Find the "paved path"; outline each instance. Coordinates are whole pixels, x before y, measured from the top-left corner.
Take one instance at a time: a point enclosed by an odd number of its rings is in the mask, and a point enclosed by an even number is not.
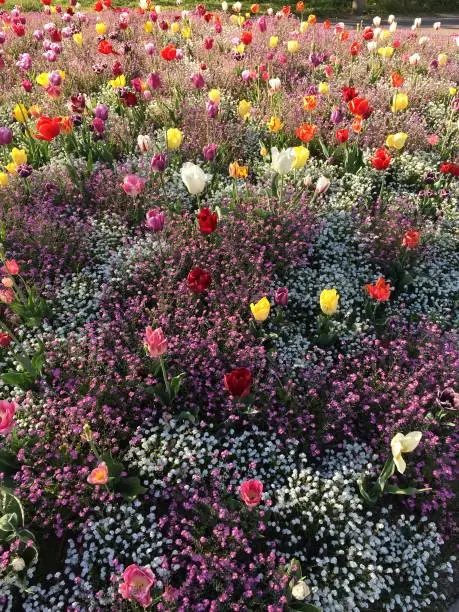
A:
[[[422,17],[421,29],[430,29],[436,21],[441,21],[441,29],[457,30],[459,35],[459,14],[441,14],[431,15],[423,17],[422,14],[417,16]],[[363,21],[364,25],[371,25],[372,21],[372,17],[363,16],[363,17],[353,16],[355,17],[345,18],[341,21],[349,25],[354,25]],[[398,16],[396,14],[396,21],[399,27],[411,27],[414,21],[414,17]],[[381,15],[382,25],[387,25],[387,15]]]

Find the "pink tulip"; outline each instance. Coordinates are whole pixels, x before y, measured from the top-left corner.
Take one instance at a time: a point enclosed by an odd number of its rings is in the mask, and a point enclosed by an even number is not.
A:
[[[143,178],[133,174],[125,176],[121,185],[122,189],[124,190],[126,194],[132,197],[136,197],[142,191],[147,181]]]
[[[130,600],[134,600],[144,608],[150,607],[152,600],[150,590],[156,581],[153,573],[150,568],[140,567],[135,564],[130,564],[122,574],[123,582],[119,587],[119,592],[124,599]]]
[[[107,466],[105,462],[101,462],[96,468],[92,470],[87,479],[87,483],[94,485],[103,485],[107,483],[109,474],[108,475],[108,470]]]
[[[6,260],[1,272],[5,272],[13,276],[19,274],[20,270],[20,267],[16,260],[12,259],[14,260]]]
[[[160,231],[164,228],[165,218],[165,214],[159,208],[155,208],[150,210],[146,213],[146,224],[148,228],[156,232]]]
[[[6,400],[0,400],[0,435],[5,435],[9,433],[13,428],[15,424],[14,420],[14,416],[17,409],[17,404],[14,402],[10,402]]]
[[[250,510],[256,506],[260,503],[262,499],[263,489],[263,484],[258,480],[249,480],[242,483],[239,489],[239,493],[242,500]]]
[[[168,346],[168,342],[161,328],[158,328],[154,330],[148,325],[145,332],[145,348],[147,352],[150,356],[154,358],[158,358],[162,356],[167,350]]]

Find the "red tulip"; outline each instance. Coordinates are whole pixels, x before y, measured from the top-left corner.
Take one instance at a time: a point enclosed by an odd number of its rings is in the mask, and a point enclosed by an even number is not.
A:
[[[199,212],[197,217],[198,221],[199,229],[203,234],[210,234],[214,232],[217,226],[218,222],[218,218],[217,214],[212,212],[209,208],[202,208]]]
[[[98,46],[98,52],[105,55],[109,55],[111,54],[116,55],[120,55],[116,52],[115,52],[110,42],[106,40],[101,40]]]
[[[189,273],[187,277],[188,288],[194,293],[202,293],[208,288],[211,283],[211,275],[206,271],[198,267],[192,269]]]
[[[385,148],[378,148],[371,159],[371,163],[374,168],[378,170],[386,170],[390,163],[392,158],[388,152]]]
[[[249,480],[242,483],[239,489],[239,493],[243,502],[244,502],[249,509],[251,509],[258,505],[262,501],[263,488],[263,484],[258,480]]]
[[[365,288],[371,298],[379,302],[388,301],[390,296],[391,290],[390,284],[385,281],[384,277],[380,277],[375,284],[366,284]]]
[[[166,47],[161,50],[161,57],[167,61],[171,61],[175,59],[176,59],[177,51],[175,46],[171,43],[167,45],[166,46]]]
[[[242,368],[237,368],[224,375],[224,384],[225,388],[230,394],[232,397],[245,398],[250,392],[252,381],[252,374],[247,368],[241,367]]]
[[[346,129],[339,129],[341,130],[336,130],[335,135],[339,143],[346,143],[349,138],[349,131]]]
[[[357,92],[355,88],[353,87],[343,87],[342,92],[343,98],[345,102],[349,102],[353,99],[357,97]]]
[[[364,98],[354,97],[349,101],[348,106],[349,110],[353,115],[361,118],[366,119],[372,114],[373,110],[368,101]]]
[[[61,121],[59,117],[51,118],[45,116],[41,116],[38,120],[36,126],[37,130],[37,134],[34,135],[34,137],[41,140],[50,141],[54,139],[60,133],[61,129]]]
[[[459,176],[459,164],[458,164],[451,162],[445,162],[440,165],[440,172],[444,174],[450,174],[454,176]]]
[[[420,241],[420,232],[416,230],[410,230],[405,233],[405,234],[402,241],[402,244],[405,248],[410,249],[415,248],[419,245]]]

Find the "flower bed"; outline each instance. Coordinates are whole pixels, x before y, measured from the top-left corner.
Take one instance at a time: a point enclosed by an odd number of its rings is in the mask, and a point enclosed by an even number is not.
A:
[[[201,5],[187,11],[162,11],[142,1],[138,10],[116,9],[103,0],[86,12],[45,2],[41,12],[22,14],[18,8],[0,13],[0,326],[0,528],[0,598],[4,610],[69,610],[248,611],[447,610],[454,563],[457,459],[458,273],[458,36],[444,34],[439,23],[431,32],[398,29],[394,18],[355,30],[306,14],[302,3],[276,13],[236,4],[214,14]]]

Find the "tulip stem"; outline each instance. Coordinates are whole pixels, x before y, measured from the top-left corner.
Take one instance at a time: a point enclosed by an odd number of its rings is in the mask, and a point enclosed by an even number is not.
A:
[[[169,399],[173,399],[171,397],[171,391],[169,381],[168,379],[164,361],[162,357],[160,357],[160,364],[163,377],[167,394],[168,394]]]

